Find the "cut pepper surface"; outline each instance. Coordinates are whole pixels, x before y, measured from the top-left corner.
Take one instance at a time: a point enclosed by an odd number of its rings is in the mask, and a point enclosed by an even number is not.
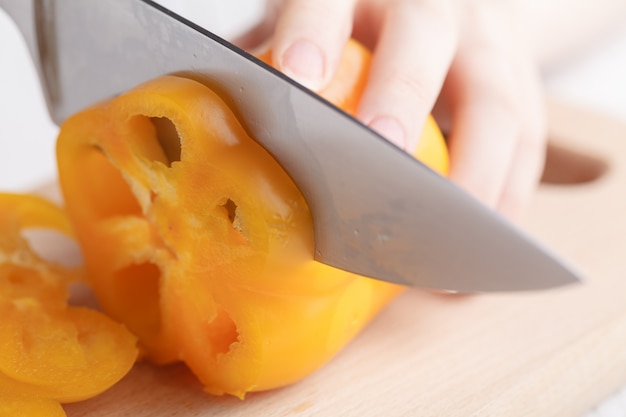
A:
[[[106,313],[125,324],[138,336],[144,356],[159,365],[183,360],[210,393],[244,396],[246,392],[270,389],[295,382],[322,366],[359,332],[402,288],[335,269],[313,260],[314,240],[311,214],[300,191],[276,161],[246,133],[226,103],[208,87],[190,79],[168,75],[142,85],[114,99],[73,116],[61,128],[57,150],[59,177],[67,210],[83,250],[89,281]],[[354,111],[367,76],[370,55],[359,45],[349,42],[337,79],[321,94],[348,111]],[[447,156],[443,140],[433,120],[429,119],[416,154],[440,172],[447,170]]]
[[[33,249],[25,236],[26,231],[37,229],[51,230],[72,237],[72,229],[64,212],[57,206],[42,198],[28,195],[0,194],[0,341],[0,416],[65,416],[60,403],[77,401],[92,397],[107,389],[119,380],[130,370],[137,356],[136,339],[124,326],[115,322],[100,312],[84,307],[68,305],[69,286],[80,278],[81,267],[65,266],[43,258]]]

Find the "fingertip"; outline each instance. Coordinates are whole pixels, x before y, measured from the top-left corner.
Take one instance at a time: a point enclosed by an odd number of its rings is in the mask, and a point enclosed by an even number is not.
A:
[[[308,88],[317,92],[324,88],[329,83],[338,67],[343,49],[351,34],[354,6],[355,0],[344,0],[340,1],[332,0],[292,0],[286,2],[277,22],[273,36],[273,60],[276,64],[278,70]]]
[[[398,147],[406,151],[407,150],[406,135],[405,130],[395,118],[387,116],[379,116],[369,123],[369,127]]]
[[[281,56],[278,57],[279,69],[288,76],[311,90],[318,91],[323,87],[326,73],[326,58],[320,47],[311,41],[304,39],[298,39],[285,49]]]

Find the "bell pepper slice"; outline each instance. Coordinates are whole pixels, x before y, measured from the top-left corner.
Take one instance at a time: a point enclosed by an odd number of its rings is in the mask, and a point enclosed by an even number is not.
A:
[[[361,277],[313,261],[313,232],[311,214],[298,188],[277,162],[247,134],[223,99],[206,86],[189,79],[168,75],[144,84],[116,98],[74,115],[62,125],[57,145],[59,177],[66,208],[83,251],[88,279],[106,313],[127,325],[138,337],[145,357],[158,364],[184,361],[210,394],[231,394],[242,398],[247,392],[271,389],[298,381],[327,362],[404,288]],[[355,43],[348,44],[352,54],[343,60],[341,74],[351,83],[339,81],[325,93],[332,99],[354,109],[367,73],[369,55]],[[428,120],[417,154],[442,172],[448,168],[445,145],[433,119]]]
[[[6,395],[0,392],[0,417],[17,417],[21,416],[32,417],[65,417],[66,413],[60,403],[54,400],[43,398],[34,398],[28,395]]]
[[[32,195],[0,194],[0,318],[0,396],[4,400],[0,410],[20,410],[16,413],[3,415],[24,415],[27,409],[31,415],[63,415],[60,403],[71,402],[93,397],[113,385],[129,371],[137,356],[136,339],[124,326],[113,321],[100,312],[86,308],[68,305],[69,285],[79,280],[83,267],[70,267],[43,259],[33,250],[23,234],[27,229],[44,228],[72,237],[72,228],[63,210],[49,201]]]

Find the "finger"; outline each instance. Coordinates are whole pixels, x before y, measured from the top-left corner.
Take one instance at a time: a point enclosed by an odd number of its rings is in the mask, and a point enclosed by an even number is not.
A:
[[[354,7],[356,0],[287,0],[282,12],[278,19],[272,44],[273,60],[284,73],[312,90],[318,91],[328,83],[337,69],[343,48],[351,33]]]
[[[518,142],[505,184],[497,206],[498,211],[513,219],[518,219],[527,205],[540,180],[545,160],[547,133],[543,96],[540,88],[541,84],[539,76],[533,68],[521,66],[515,66],[520,69],[518,78],[523,87],[519,90],[524,94],[521,99],[522,107],[522,128]]]
[[[273,22],[269,21],[263,21],[249,30],[231,41],[232,43],[242,49],[249,51],[253,51],[262,46],[269,38],[271,34],[273,26]]]
[[[468,91],[463,92],[464,96],[456,105],[449,140],[449,148],[451,163],[449,178],[490,207],[496,208],[504,188],[519,136],[520,125],[516,113],[505,104],[506,100],[498,96],[484,97],[486,87],[473,87],[465,86]]]
[[[253,50],[266,43],[272,34],[277,21],[282,2],[281,0],[265,0],[265,10],[262,18],[257,24],[236,38],[231,41],[239,47],[246,50]]]
[[[473,37],[465,37],[456,59],[451,68],[444,95],[449,98],[453,108],[453,129],[450,139],[451,169],[450,178],[481,200],[510,218],[516,218],[529,200],[540,177],[545,149],[545,115],[542,104],[542,97],[538,75],[508,27],[496,9],[472,8],[473,27],[478,29]]]
[[[486,204],[493,208],[497,208],[507,184],[511,167],[515,160],[515,153],[524,130],[523,91],[516,68],[517,61],[511,55],[513,48],[508,29],[494,9],[479,6],[468,8],[466,17],[472,30],[464,34],[444,88],[444,92],[452,109],[452,129],[449,143],[451,162],[450,178]]]
[[[456,13],[447,1],[435,0],[398,0],[385,10],[373,58],[369,81],[361,101],[357,117],[399,147],[411,152],[415,147],[427,115],[431,110],[440,90],[453,57],[457,42],[457,28]]]
[[[518,143],[506,182],[496,207],[497,210],[512,220],[520,218],[521,214],[528,204],[539,182],[543,167],[545,158],[545,142],[543,134],[535,133],[524,133],[521,137]]]

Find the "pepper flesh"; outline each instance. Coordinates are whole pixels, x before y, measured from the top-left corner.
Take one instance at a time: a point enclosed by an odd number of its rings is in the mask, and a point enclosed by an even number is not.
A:
[[[11,395],[6,395],[0,392],[0,417],[16,417],[20,416],[31,417],[66,417],[66,414],[61,405],[58,401],[44,398],[33,397],[29,395],[21,395],[17,394]]]
[[[0,194],[0,318],[0,411],[0,415],[64,416],[60,403],[83,400],[97,395],[118,381],[130,370],[137,356],[135,337],[122,326],[99,312],[82,307],[68,305],[69,285],[78,281],[82,271],[80,267],[65,266],[44,259],[33,250],[23,234],[28,230],[37,229],[53,230],[67,236],[72,237],[71,226],[63,211],[57,206],[39,197],[14,194]]]
[[[184,361],[210,393],[244,396],[246,392],[265,390],[296,382],[324,364],[358,333],[403,287],[364,278],[312,261],[314,237],[310,212],[299,190],[275,160],[246,133],[224,101],[206,86],[186,78],[167,76],[147,83],[114,99],[73,116],[62,126],[57,147],[59,176],[66,206],[82,247],[90,283],[102,306],[112,317],[125,323],[139,338],[144,355],[157,364]],[[357,51],[358,62],[343,73],[353,84],[338,83],[328,92],[335,102],[354,107],[367,74],[368,55]],[[427,124],[418,152],[441,170],[447,169],[447,158],[440,134],[431,118]]]

